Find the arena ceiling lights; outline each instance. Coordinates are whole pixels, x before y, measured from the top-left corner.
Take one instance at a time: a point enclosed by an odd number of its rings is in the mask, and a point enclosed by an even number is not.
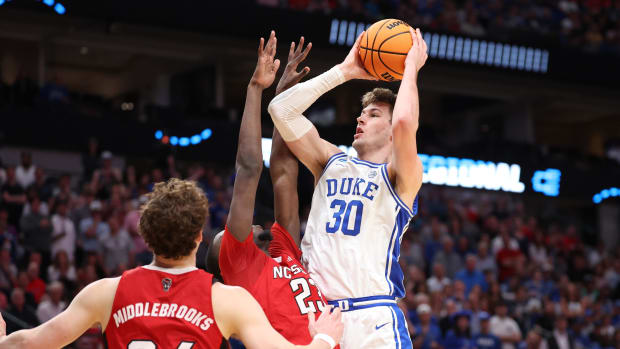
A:
[[[423,36],[428,46],[430,57],[437,58],[444,60],[489,66],[508,69],[533,72],[542,74],[547,73],[549,62],[549,51],[544,49],[471,38],[457,35],[449,35],[429,32],[425,32]],[[344,46],[351,46],[361,32],[368,28],[371,24],[336,19],[332,19],[329,38],[329,44]]]
[[[191,136],[171,136],[167,135],[161,130],[156,130],[154,134],[156,140],[157,140],[164,144],[169,144],[175,146],[186,147],[190,145],[197,145],[206,140],[210,138],[212,134],[212,130],[209,128],[207,128],[198,134],[195,134]]]
[[[611,187],[613,188],[604,189],[602,190],[598,193],[593,196],[593,201],[595,204],[599,204],[604,200],[614,197],[620,197],[620,189],[615,187]]]
[[[62,15],[66,14],[66,7],[61,3],[54,0],[35,0],[35,2],[41,2],[54,10],[57,14]],[[1,6],[9,2],[11,2],[11,0],[0,0],[0,6]]]

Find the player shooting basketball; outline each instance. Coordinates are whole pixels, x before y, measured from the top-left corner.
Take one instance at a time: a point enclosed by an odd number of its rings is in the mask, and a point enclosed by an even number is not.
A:
[[[342,308],[345,331],[341,344],[344,349],[374,348],[412,348],[404,317],[396,302],[404,296],[403,274],[398,263],[401,238],[417,209],[416,197],[422,182],[422,165],[417,153],[416,138],[419,110],[417,75],[427,58],[426,45],[419,30],[410,30],[413,44],[406,57],[404,74],[397,97],[389,89],[375,89],[362,97],[362,113],[357,119],[357,127],[353,143],[359,158],[348,157],[337,147],[321,138],[313,124],[301,114],[324,93],[350,79],[374,79],[363,67],[359,54],[361,34],[343,62],[315,78],[295,86],[275,97],[268,108],[275,125],[290,149],[305,166],[314,174],[316,185],[304,238],[301,245],[304,261],[312,278],[332,304]]]
[[[5,336],[5,322],[0,319],[0,348],[59,348],[69,344],[90,327],[97,325],[105,332],[108,348],[146,349],[157,348],[220,348],[222,337],[227,339],[233,336],[242,340],[247,348],[305,348],[328,349],[332,341],[340,339],[343,330],[339,312],[323,313],[315,323],[313,314],[307,319],[308,327],[296,327],[297,332],[311,332],[305,336],[313,342],[307,346],[295,346],[287,341],[271,327],[259,305],[243,288],[214,283],[212,275],[196,269],[196,253],[202,237],[202,229],[208,214],[207,198],[194,182],[172,179],[165,183],[158,183],[142,211],[139,230],[155,255],[153,264],[125,272],[122,277],[98,280],[81,291],[66,310],[51,320],[34,329],[24,330]],[[261,38],[256,71],[248,89],[241,136],[260,144],[260,98],[262,90],[273,83],[279,62],[275,59],[275,36],[273,32],[266,46]],[[249,218],[240,216],[244,231],[250,232],[252,200]],[[251,205],[238,200],[233,205],[235,212],[241,210],[239,205]],[[240,189],[235,184],[235,193]]]
[[[271,230],[273,237],[269,247],[269,256],[259,249],[252,236],[262,232],[262,228],[252,225],[255,198],[262,168],[260,106],[262,90],[254,90],[251,82],[247,96],[254,94],[246,103],[240,131],[236,165],[236,175],[231,206],[225,231],[217,235],[208,253],[207,262],[209,270],[217,270],[218,266],[224,281],[228,284],[244,287],[256,298],[276,330],[287,339],[296,344],[309,343],[312,339],[309,334],[297,330],[308,325],[308,314],[325,310],[326,302],[316,285],[301,264],[301,252],[298,246],[300,238],[299,227],[297,183],[298,162],[275,129],[274,131],[270,164],[270,171],[274,188],[275,210],[275,223]],[[277,95],[299,81],[309,72],[308,66],[298,73],[296,69],[299,63],[304,60],[311,48],[311,43],[303,49],[304,41],[302,37],[296,48],[293,42],[290,48],[287,65],[275,91]],[[268,88],[273,78],[270,74],[268,79],[257,67],[252,80],[262,81],[261,88]],[[275,38],[273,33],[268,46]]]

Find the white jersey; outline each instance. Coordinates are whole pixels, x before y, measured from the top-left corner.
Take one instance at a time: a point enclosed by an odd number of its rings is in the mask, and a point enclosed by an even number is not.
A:
[[[404,298],[403,273],[398,262],[400,254],[400,243],[411,219],[417,211],[417,197],[414,203],[413,210],[400,199],[389,181],[386,164],[377,164],[365,161],[339,153],[330,158],[315,188],[312,201],[312,205],[301,247],[303,254],[302,259],[312,277],[328,300],[377,296],[393,296],[399,298]]]

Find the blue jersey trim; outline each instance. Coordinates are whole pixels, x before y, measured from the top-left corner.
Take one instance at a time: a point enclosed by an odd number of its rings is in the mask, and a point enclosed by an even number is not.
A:
[[[368,166],[370,167],[377,168],[385,164],[379,164],[364,160],[362,160],[358,158],[352,157],[351,160],[355,163]]]
[[[372,168],[378,168],[382,165],[377,165],[360,160],[356,158],[351,158],[350,160],[354,163],[360,165]]]
[[[398,261],[400,257],[402,238],[408,226],[410,218],[403,210],[399,210],[397,214],[394,231],[396,235],[392,237],[393,241],[388,252],[388,258],[391,258],[391,263],[390,270],[385,272],[387,273],[386,278],[389,274],[389,279],[391,295],[400,298],[405,297],[405,291],[403,282],[404,278],[404,274]]]
[[[392,317],[392,327],[394,334],[394,342],[396,345],[396,349],[400,349],[399,331],[397,330],[396,317],[392,308],[390,308],[390,312]]]
[[[381,171],[384,179],[388,187],[391,194],[395,200],[398,205],[399,205],[409,214],[410,218],[414,216],[414,214],[410,208],[403,202],[395,191],[390,181],[389,182],[389,177],[387,171],[387,165],[385,165],[381,167]]]
[[[332,162],[341,157],[347,155],[343,152],[342,152],[332,155],[328,160],[328,161],[325,166],[323,173],[329,167]]]
[[[412,349],[412,343],[407,326],[407,324],[403,313],[397,306],[392,308],[392,311],[396,314],[396,318],[398,321],[397,335],[398,335],[400,347],[402,349]]]
[[[394,240],[394,233],[396,232],[397,228],[397,224],[395,223],[391,234],[390,237],[388,249],[386,256],[385,278],[389,288],[389,294],[392,295],[393,293],[393,284],[391,280],[390,279],[391,271],[391,267],[390,263],[392,256],[392,248]]]

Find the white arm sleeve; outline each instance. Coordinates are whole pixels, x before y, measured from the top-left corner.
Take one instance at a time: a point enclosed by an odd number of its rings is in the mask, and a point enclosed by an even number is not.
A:
[[[296,140],[300,138],[308,132],[313,126],[311,122],[301,114],[322,95],[337,86],[345,82],[344,76],[339,67],[336,66],[326,72],[314,78],[302,83],[296,85],[276,96],[269,104],[268,110],[275,125],[284,140],[288,142]]]

